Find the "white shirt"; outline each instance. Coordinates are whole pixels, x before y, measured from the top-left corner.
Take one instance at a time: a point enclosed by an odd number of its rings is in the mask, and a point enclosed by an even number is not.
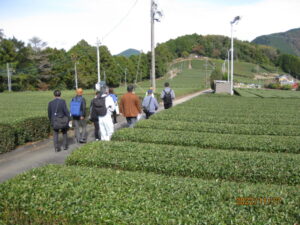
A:
[[[111,116],[113,112],[114,110],[115,112],[115,104],[112,97],[106,94],[104,94],[100,97],[105,97],[105,104],[107,109],[107,113],[106,116]]]

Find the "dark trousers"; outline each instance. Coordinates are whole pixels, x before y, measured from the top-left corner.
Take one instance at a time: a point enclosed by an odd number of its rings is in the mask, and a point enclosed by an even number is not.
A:
[[[100,136],[100,131],[99,122],[97,121],[92,122],[94,123],[94,128],[95,128],[94,132],[95,138],[96,139],[100,140],[101,139]]]
[[[54,129],[53,132],[54,130],[53,134],[54,138],[54,148],[56,149],[60,148],[59,143],[59,130]],[[68,148],[68,140],[67,133],[68,129],[66,127],[65,129],[61,129],[63,136],[63,146],[64,148]]]
[[[172,103],[168,104],[164,104],[164,109],[168,109],[172,107]]]
[[[146,118],[147,119],[149,119],[150,116],[154,114],[154,112],[147,112],[146,114],[145,112]]]
[[[133,127],[137,121],[137,117],[126,117],[127,123],[129,128],[133,128]]]
[[[113,123],[116,124],[117,122],[117,116],[116,111],[113,111],[112,115]]]

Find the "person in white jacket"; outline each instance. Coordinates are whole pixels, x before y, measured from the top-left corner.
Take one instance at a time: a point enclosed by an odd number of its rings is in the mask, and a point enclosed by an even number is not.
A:
[[[112,135],[114,131],[114,127],[111,115],[115,110],[115,104],[111,96],[109,95],[108,90],[107,88],[104,88],[103,93],[101,97],[105,97],[105,103],[107,111],[106,115],[104,116],[99,116],[98,121],[99,119],[99,124],[101,136],[101,140],[106,141],[110,141]]]

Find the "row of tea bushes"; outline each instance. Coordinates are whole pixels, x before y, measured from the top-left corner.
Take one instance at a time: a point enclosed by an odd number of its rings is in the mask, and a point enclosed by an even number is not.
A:
[[[140,122],[135,126],[138,128],[145,128],[167,130],[180,130],[184,131],[205,132],[227,134],[235,134],[258,135],[268,135],[289,136],[300,136],[300,127],[293,125],[272,125],[268,124],[264,125],[258,124],[241,124],[219,123],[192,122],[177,121],[173,120],[145,120]]]
[[[73,165],[89,167],[108,168],[132,171],[142,171],[175,176],[194,177],[204,179],[220,179],[230,181],[258,183],[270,183],[279,184],[300,185],[300,155],[296,154],[287,154],[255,152],[248,152],[208,149],[201,149],[194,147],[189,147],[165,145],[137,143],[131,142],[116,142],[111,142],[91,143],[74,152],[67,158],[66,165]]]
[[[224,116],[220,113],[219,115],[212,115],[208,113],[204,114],[198,114],[192,111],[178,112],[176,110],[171,109],[170,112],[164,112],[154,115],[152,119],[157,120],[173,120],[187,122],[196,122],[219,123],[242,124],[260,124],[283,125],[296,125],[300,124],[300,117],[294,117],[294,118],[286,116],[270,117],[262,117],[262,118],[258,116],[248,117],[246,113],[243,117],[239,116]]]
[[[254,184],[229,182],[211,181],[192,178],[170,177],[148,173],[78,167],[52,165],[32,170],[0,185],[0,221],[5,224],[39,225],[44,224],[128,224],[294,224],[299,221],[300,199],[300,189],[295,186]]]
[[[40,140],[49,136],[50,130],[50,125],[49,121],[47,117],[33,117],[31,118],[27,118],[23,120],[15,122],[11,124],[4,124],[0,125],[0,133],[1,131],[0,140],[0,153],[9,152],[7,151],[13,150],[16,146],[21,145],[27,142]]]
[[[210,148],[249,151],[275,152],[300,153],[300,136],[285,136],[251,135],[220,134],[216,133],[205,133],[176,130],[163,130],[144,128],[138,128],[132,129],[126,128],[114,133],[113,140],[124,141],[129,141],[147,143],[163,144],[185,146],[194,146],[202,148]]]

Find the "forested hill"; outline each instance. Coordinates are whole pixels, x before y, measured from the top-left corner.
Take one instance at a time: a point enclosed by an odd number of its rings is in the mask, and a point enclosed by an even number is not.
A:
[[[140,53],[141,52],[135,49],[129,48],[131,49],[128,49],[118,54],[118,56],[122,56],[129,57],[133,55],[139,55]]]
[[[300,56],[300,28],[296,28],[298,29],[293,29],[286,32],[270,34],[271,35],[266,35],[260,36],[254,39],[252,42],[253,43],[271,46],[279,49],[282,53],[296,55],[296,56]]]
[[[84,40],[80,41],[68,51],[61,49],[47,47],[45,42],[34,36],[27,45],[23,42],[15,38],[5,38],[4,34],[0,32],[0,92],[7,89],[7,72],[6,67],[8,63],[12,74],[12,89],[15,91],[32,90],[67,89],[73,89],[75,84],[74,77],[76,64],[79,86],[83,88],[93,88],[97,80],[97,64],[96,47],[91,45]],[[186,58],[192,55],[209,57],[222,60],[226,59],[230,48],[230,38],[224,36],[214,35],[210,35],[204,36],[196,34],[191,34],[172,39],[164,43],[158,44],[155,50],[156,58],[156,77],[159,78],[166,74],[168,67],[172,61],[178,58]],[[107,84],[115,87],[124,82],[131,83],[142,80],[149,79],[149,73],[151,66],[151,56],[150,52],[128,57],[122,56],[113,56],[107,47],[102,45],[100,48],[101,62],[101,80],[106,80]],[[278,50],[272,47],[250,43],[246,41],[235,40],[235,47],[234,56],[235,60],[258,64],[266,70],[275,66],[281,67],[285,71],[296,77],[300,78],[300,58],[295,56],[287,55],[281,55]]]

